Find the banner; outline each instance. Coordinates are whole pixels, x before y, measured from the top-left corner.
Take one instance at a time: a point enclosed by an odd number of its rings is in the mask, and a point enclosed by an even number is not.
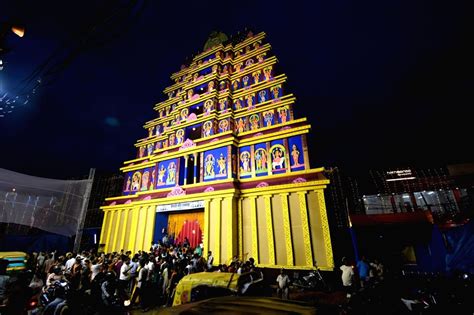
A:
[[[14,172],[0,168],[0,222],[5,223],[11,223],[23,225],[66,236],[74,236],[81,226],[80,221],[84,219],[84,212],[87,205],[83,205],[84,201],[89,193],[87,187],[91,180],[60,180],[36,177]]]

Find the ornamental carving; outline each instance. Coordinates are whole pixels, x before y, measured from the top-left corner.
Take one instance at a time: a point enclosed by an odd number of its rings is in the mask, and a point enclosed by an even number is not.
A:
[[[113,202],[109,204],[109,206],[113,206],[117,204],[116,201],[113,201]]]
[[[123,204],[130,204],[132,201],[133,200],[129,199]]]
[[[294,183],[302,183],[307,182],[307,180],[301,177],[299,177],[295,179],[291,182]]]
[[[168,154],[168,151],[165,151],[160,154],[160,155],[164,155]]]
[[[261,132],[256,133],[253,137],[256,137],[261,136],[264,134]]]
[[[205,192],[213,192],[215,189],[211,186],[207,187],[204,191]]]
[[[261,182],[255,187],[258,188],[267,187],[270,185],[266,182]]]
[[[191,148],[196,146],[196,145],[193,140],[192,140],[188,138],[188,140],[187,138],[179,149],[179,151]]]
[[[195,113],[191,113],[191,115],[190,113],[187,119],[187,121],[192,121],[197,119],[197,117]]]
[[[292,128],[290,126],[286,126],[284,127],[283,127],[279,130],[282,131],[287,130]]]
[[[152,199],[151,196],[147,196],[142,200],[151,200]]]
[[[167,195],[167,197],[171,197],[176,196],[186,195],[186,193],[184,189],[183,189],[179,186],[175,186]]]
[[[215,138],[211,140],[210,143],[219,141],[219,138]]]

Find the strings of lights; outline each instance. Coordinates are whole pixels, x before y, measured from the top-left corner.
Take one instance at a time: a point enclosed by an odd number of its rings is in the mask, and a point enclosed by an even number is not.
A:
[[[96,14],[89,20],[93,21],[83,26],[79,36],[70,40],[68,44],[61,45],[51,53],[49,57],[32,71],[29,75],[9,91],[4,91],[3,88],[2,78],[0,76],[0,119],[4,118],[11,114],[17,110],[28,105],[38,93],[40,89],[52,84],[57,77],[58,74],[64,70],[75,60],[77,56],[93,48],[96,48],[104,45],[127,32],[136,22],[143,12],[147,5],[148,0],[130,0],[121,2],[112,7],[108,7],[108,2],[102,7],[95,10]],[[6,68],[6,60],[0,57],[0,75],[2,75]]]

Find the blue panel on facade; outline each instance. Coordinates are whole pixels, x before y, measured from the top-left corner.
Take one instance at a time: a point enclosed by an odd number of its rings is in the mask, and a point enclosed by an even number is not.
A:
[[[226,147],[216,149],[207,151],[204,154],[204,161],[203,165],[204,169],[203,171],[204,177],[204,181],[210,181],[218,179],[224,179],[228,176],[227,172],[228,172],[227,168],[228,148]]]
[[[239,172],[240,178],[246,178],[251,177],[252,174],[251,169],[252,156],[251,155],[251,147],[249,146],[239,147]]]
[[[178,159],[173,159],[171,160],[163,161],[158,163],[158,169],[157,174],[158,172],[156,188],[157,187],[158,188],[171,187],[176,185],[176,176],[178,169]]]

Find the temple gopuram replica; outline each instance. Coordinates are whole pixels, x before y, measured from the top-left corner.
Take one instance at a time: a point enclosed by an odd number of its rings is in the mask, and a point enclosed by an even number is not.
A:
[[[177,244],[187,237],[192,247],[203,244],[204,252],[212,251],[215,264],[229,264],[235,254],[245,261],[252,256],[259,267],[301,269],[313,269],[316,263],[321,270],[334,270],[333,256],[324,196],[324,189],[329,182],[322,174],[323,168],[310,169],[306,137],[311,127],[305,118],[295,118],[293,112],[295,96],[285,93],[286,76],[277,72],[277,58],[271,54],[271,46],[264,41],[266,35],[262,32],[256,35],[250,33],[239,41],[230,42],[223,33],[216,33],[206,44],[205,51],[194,57],[191,63],[172,75],[173,84],[163,91],[168,98],[155,106],[156,118],[145,123],[144,137],[136,142],[137,157],[125,163],[121,170],[125,175],[123,195],[106,199],[108,205],[101,207],[105,213],[100,240],[104,252],[149,250],[151,243],[162,239],[166,232]]]

